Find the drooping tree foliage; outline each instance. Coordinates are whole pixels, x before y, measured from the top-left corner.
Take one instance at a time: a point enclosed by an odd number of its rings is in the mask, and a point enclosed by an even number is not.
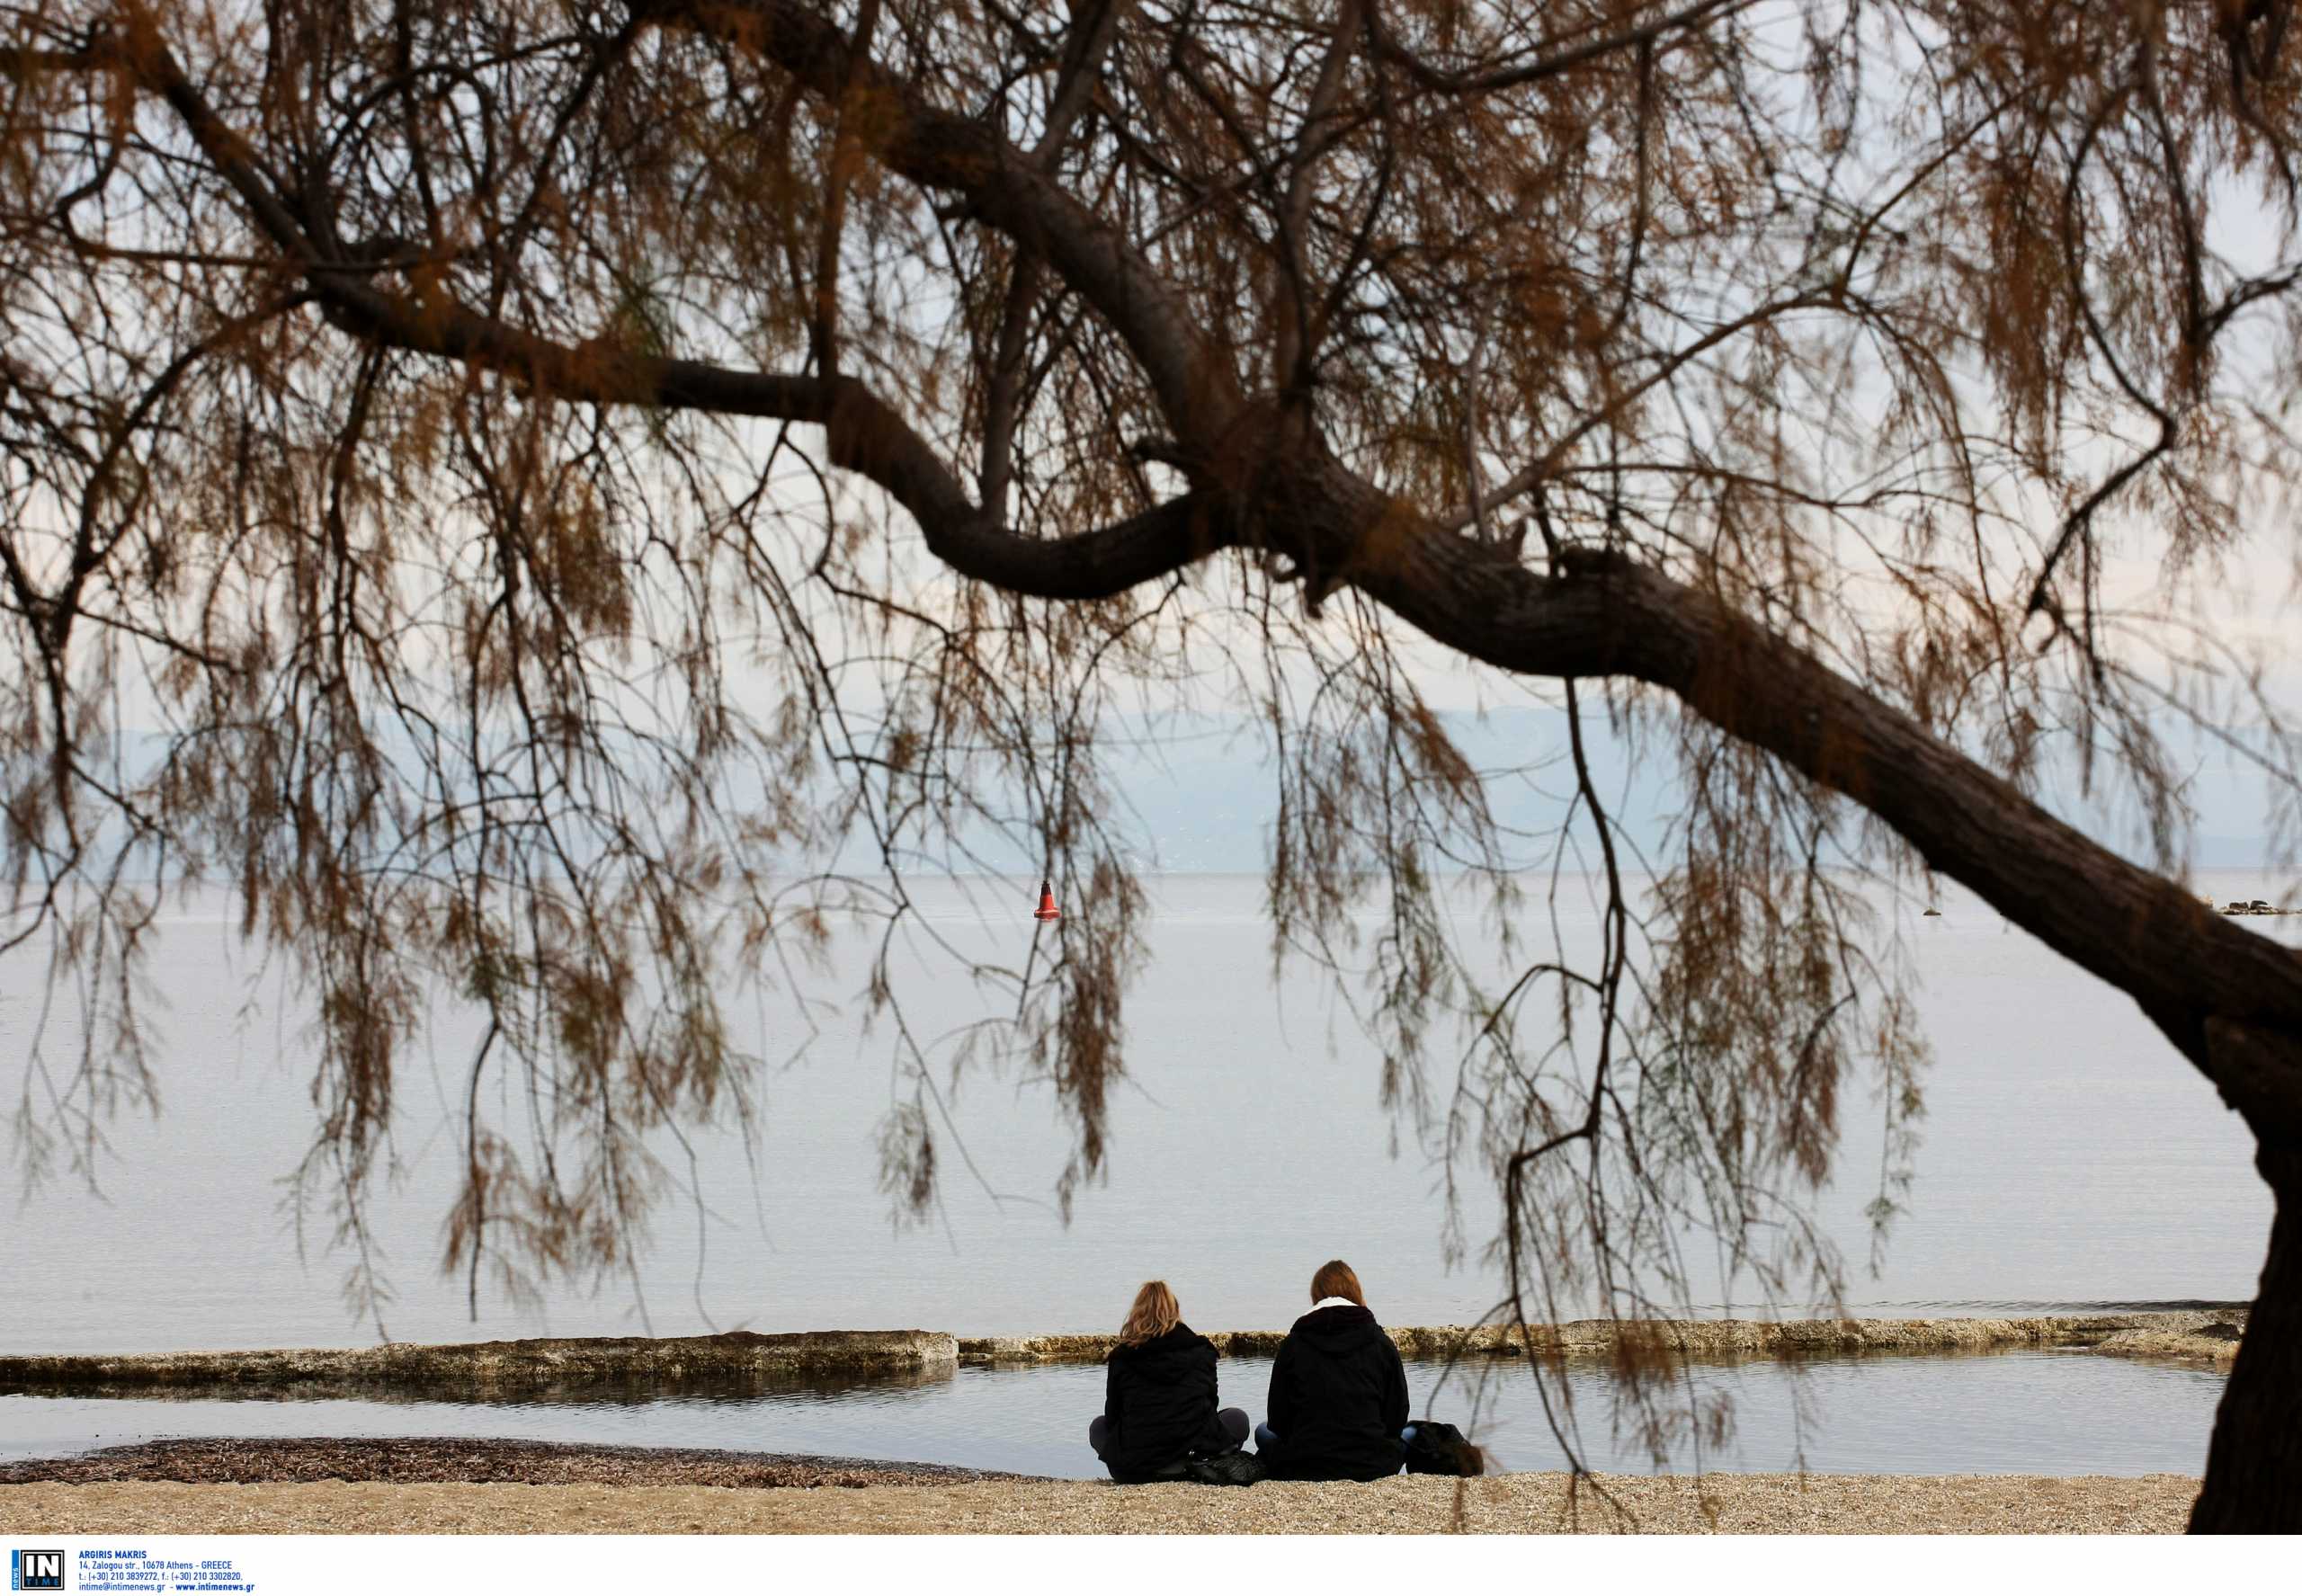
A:
[[[1015,845],[1098,911],[995,969],[971,1048],[1043,1075],[1077,1131],[1062,1195],[1099,1173],[1143,911],[1106,743],[1175,709],[1252,705],[1280,772],[1268,883],[1276,950],[1334,967],[1403,1117],[1504,1198],[1495,1254],[1510,1314],[1670,1306],[1690,1224],[1770,1293],[1832,1288],[1835,1261],[1795,1223],[1834,1152],[1842,1090],[1885,1089],[1892,1199],[1923,1051],[1863,871],[1941,872],[2133,999],[2250,1126],[2279,1205],[2262,1291],[2218,1422],[2199,1526],[2302,1528],[2302,969],[2176,886],[2185,817],[2169,727],[2230,737],[2285,792],[2298,762],[2248,661],[2199,624],[2229,562],[2290,559],[2277,527],[2294,453],[2297,103],[2291,0],[1082,0],[1068,5],[747,0],[57,0],[0,5],[0,688],[12,945],[42,945],[95,1024],[25,1065],[16,1125],[31,1163],[91,1162],[105,1112],[152,1091],[136,956],[165,891],[219,882],[310,987],[319,1023],[311,1179],[357,1243],[402,1060],[440,970],[485,1012],[445,1262],[478,1278],[623,1268],[661,1176],[658,1134],[753,1112],[753,1075],[717,995],[731,964],[797,992],[843,916],[917,929],[912,880]],[[1565,706],[1564,808],[1554,835],[1512,838],[1419,687],[1437,663]],[[901,1203],[932,1199],[938,1057],[907,1030],[885,941],[869,986],[905,1066],[881,1174]],[[1634,860],[1587,754],[1591,716],[1677,770],[1670,853]],[[2061,747],[2147,818],[2146,866],[2090,842],[2029,796]],[[1527,848],[1598,880],[1605,940],[1595,960],[1552,938]],[[1432,900],[1437,874],[1481,882],[1517,977],[1498,987]]]

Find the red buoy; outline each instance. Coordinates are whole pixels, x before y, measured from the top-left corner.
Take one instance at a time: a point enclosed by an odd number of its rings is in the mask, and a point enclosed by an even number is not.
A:
[[[1050,883],[1043,878],[1039,905],[1034,916],[1037,921],[1043,923],[1050,923],[1059,919],[1062,915],[1052,896]]]

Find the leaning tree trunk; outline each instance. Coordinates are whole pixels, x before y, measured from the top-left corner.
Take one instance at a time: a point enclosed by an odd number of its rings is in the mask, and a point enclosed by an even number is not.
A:
[[[2264,1146],[2256,1164],[2271,1186],[2277,1203],[2267,1258],[2240,1348],[2217,1411],[2203,1485],[2189,1523],[2192,1533],[2302,1533],[2302,1151]]]
[[[2205,1023],[2202,1066],[2226,1103],[2240,1114],[2257,1138],[2256,1165],[2271,1189],[2275,1208],[2268,1253],[2253,1309],[2217,1415],[2204,1483],[2190,1522],[2192,1532],[2302,1533],[2302,1043],[2292,1028],[2239,1023],[2217,1016]]]

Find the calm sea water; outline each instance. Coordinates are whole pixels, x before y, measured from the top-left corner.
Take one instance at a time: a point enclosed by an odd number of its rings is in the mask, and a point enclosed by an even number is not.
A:
[[[1334,1254],[1352,1260],[1387,1323],[1464,1322],[1487,1311],[1498,1287],[1476,1263],[1450,1271],[1439,1261],[1441,1175],[1378,1110],[1378,1061],[1315,971],[1271,984],[1259,879],[1173,877],[1157,883],[1151,961],[1129,1003],[1130,1087],[1114,1103],[1109,1182],[1082,1192],[1068,1226],[1048,1200],[1067,1143],[1044,1088],[976,1074],[959,1088],[952,1116],[980,1179],[946,1149],[944,1198],[929,1226],[897,1229],[875,1183],[874,1133],[889,1103],[892,1043],[844,1012],[807,1021],[778,999],[736,1011],[770,1069],[756,1161],[732,1134],[698,1140],[691,1193],[665,1203],[638,1277],[593,1292],[557,1286],[529,1309],[483,1296],[477,1324],[436,1261],[456,1155],[451,1125],[476,1033],[469,1012],[443,1002],[400,1084],[396,1173],[371,1216],[393,1297],[382,1323],[395,1340],[914,1325],[974,1334],[1112,1328],[1138,1280],[1159,1274],[1176,1285],[1188,1318],[1205,1328],[1280,1327],[1300,1312],[1310,1270]],[[1847,1297],[1859,1311],[1909,1313],[2250,1297],[2271,1212],[2241,1126],[2132,1006],[1970,901],[1951,896],[1942,918],[1904,921],[1923,978],[1923,1013],[1936,1052],[1912,1215],[1896,1228],[1879,1276],[1867,1276],[1861,1208],[1876,1186],[1878,1112],[1861,1083],[1847,1098],[1841,1177],[1821,1207],[1852,1258]],[[103,1351],[372,1342],[377,1326],[349,1315],[337,1293],[347,1260],[318,1217],[299,1242],[281,1197],[311,1132],[306,1008],[252,964],[224,907],[169,918],[154,964],[165,1111],[111,1124],[100,1190],[51,1182],[0,1208],[0,1351]],[[1029,937],[1027,882],[972,908],[960,887],[936,901],[937,931],[967,949],[1018,957]],[[40,956],[26,950],[0,963],[0,1088],[15,1102],[41,1004]],[[950,980],[913,985],[915,1029],[936,1036],[982,1013],[974,990]],[[2106,1402],[2145,1404],[2144,1392],[2212,1386],[2095,1359],[2083,1366]],[[1006,1377],[967,1375],[943,1391],[887,1397],[889,1413],[981,1400]],[[903,1457],[894,1428],[882,1441],[761,1433],[758,1442]],[[2202,881],[2217,897],[2272,896],[2278,883],[2241,875]],[[821,994],[848,1001],[861,980],[852,942]],[[1591,911],[1575,891],[1560,904],[1569,937],[1591,934]],[[1962,1373],[1983,1409],[2001,1360]],[[49,1019],[46,1046],[67,1054],[74,1040],[65,1017]],[[1466,1223],[1476,1248],[1490,1209],[1474,1199]],[[308,1433],[320,1405],[282,1407]],[[2292,938],[2296,921],[2255,922],[2263,933]],[[2178,1437],[2203,1447],[2204,1408]]]
[[[625,1445],[718,1448],[921,1461],[1077,1477],[1102,1476],[1084,1435],[1104,1395],[1100,1366],[1014,1369],[966,1369],[931,1383],[833,1386],[768,1395],[486,1404],[338,1400],[174,1401],[0,1396],[0,1458],[53,1455],[165,1437],[432,1436],[495,1437]],[[1697,1449],[1683,1435],[1666,1447],[1666,1469],[1939,1474],[2200,1474],[2220,1377],[2082,1352],[2014,1351],[1967,1356],[1895,1356],[1692,1369],[1671,1405],[1731,1400],[1735,1431],[1726,1446]],[[1566,1467],[1526,1367],[1489,1363],[1477,1392],[1437,1365],[1409,1365],[1413,1411],[1469,1429],[1509,1470]],[[1620,1434],[1603,1371],[1573,1373],[1572,1434],[1586,1466],[1606,1472],[1648,1473],[1655,1460],[1635,1430]],[[1222,1400],[1263,1417],[1270,1362],[1234,1358],[1219,1363]]]

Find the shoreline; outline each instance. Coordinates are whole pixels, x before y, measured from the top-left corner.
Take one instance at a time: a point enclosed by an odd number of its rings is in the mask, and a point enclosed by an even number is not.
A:
[[[37,1485],[76,1487],[134,1483],[231,1486],[344,1483],[689,1487],[730,1489],[915,1488],[992,1482],[1053,1484],[1052,1478],[949,1465],[797,1454],[487,1438],[433,1437],[184,1438],[146,1441],[66,1455],[0,1462],[0,1490]]]
[[[2189,1476],[1746,1475],[1572,1476],[1544,1472],[1457,1479],[1401,1475],[1367,1485],[1265,1481],[1250,1488],[1046,1479],[904,1463],[767,1454],[430,1438],[370,1441],[174,1440],[0,1467],[0,1518],[31,1534],[415,1533],[1251,1534],[1365,1533],[2180,1533],[2199,1485]]]
[[[642,1383],[665,1388],[750,1382],[764,1387],[826,1376],[918,1382],[948,1378],[960,1367],[1101,1363],[1116,1341],[1111,1334],[961,1338],[947,1333],[911,1330],[813,1332],[781,1334],[733,1332],[713,1336],[536,1339],[433,1345],[397,1342],[363,1349],[285,1349],[137,1355],[0,1355],[0,1390],[183,1396],[294,1389],[302,1394],[447,1393],[463,1395]],[[1577,1321],[1557,1325],[1402,1326],[1387,1332],[1407,1360],[1534,1357],[1556,1362],[1602,1360],[1623,1365],[2050,1347],[2230,1368],[2247,1319],[2243,1307],[2146,1313],[1994,1318],[1800,1320]],[[1275,1355],[1285,1331],[1223,1331],[1208,1334],[1224,1357]]]

